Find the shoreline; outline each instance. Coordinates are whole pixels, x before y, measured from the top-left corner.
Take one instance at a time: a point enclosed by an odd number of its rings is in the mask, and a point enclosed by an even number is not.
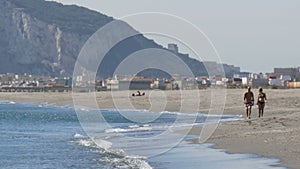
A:
[[[204,143],[213,143],[212,148],[221,149],[230,154],[255,154],[260,157],[271,158],[275,158],[280,160],[280,164],[275,166],[280,166],[287,167],[291,169],[297,169],[300,165],[300,142],[300,127],[298,123],[300,122],[300,112],[299,108],[300,102],[300,89],[290,89],[288,90],[265,90],[268,100],[266,107],[265,117],[261,119],[257,118],[257,109],[255,106],[252,111],[252,119],[228,122],[220,124],[211,137]],[[8,100],[16,102],[44,102],[53,103],[60,105],[73,104],[72,93],[0,93],[0,100]],[[159,92],[160,96],[151,91],[147,91],[146,96],[142,98],[129,98],[131,105],[138,109],[149,109],[151,106],[150,100],[154,98],[156,100],[167,99],[168,101],[165,106],[165,110],[170,111],[180,111],[180,103],[179,92],[173,91],[164,91],[163,95]],[[235,89],[227,89],[225,109],[223,114],[241,115],[245,116],[242,101],[242,96],[245,90]],[[101,92],[96,94],[96,98],[99,108],[114,108],[115,104],[110,92]],[[199,112],[207,113],[210,106],[210,90],[200,90],[200,105]],[[195,91],[184,91],[182,92],[192,98],[188,101],[192,104],[198,104],[197,100],[193,95]],[[113,97],[126,99],[132,91],[120,91]],[[189,134],[199,134],[202,127],[194,127]],[[82,97],[83,104],[89,102]],[[85,94],[76,93],[80,97]],[[253,90],[256,98],[257,91]],[[193,140],[196,144],[198,140]]]

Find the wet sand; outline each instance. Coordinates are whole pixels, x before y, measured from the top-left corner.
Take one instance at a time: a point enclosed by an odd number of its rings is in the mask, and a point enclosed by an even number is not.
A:
[[[214,147],[224,149],[229,153],[252,153],[267,157],[273,157],[282,159],[282,165],[294,169],[298,169],[300,165],[300,111],[299,107],[300,103],[300,89],[291,89],[289,90],[265,90],[268,100],[266,105],[264,118],[259,119],[257,106],[253,107],[251,120],[244,120],[222,123],[218,127],[207,143],[217,143]],[[217,103],[222,107],[222,100],[226,99],[224,114],[241,115],[245,116],[245,112],[242,99],[245,90],[237,89],[227,89],[225,95],[220,94],[221,98],[213,97],[216,93],[212,94],[211,90],[189,91],[146,91],[146,96],[142,97],[132,97],[131,94],[135,91],[129,91],[107,92],[98,92],[96,96],[80,93],[74,94],[76,103],[81,105],[94,106],[95,97],[99,108],[113,108],[130,109],[134,108],[139,109],[149,109],[152,111],[175,111],[192,112],[196,111],[208,113],[212,104]],[[19,102],[42,102],[55,103],[60,105],[73,104],[72,93],[53,93],[0,93],[0,100],[9,100]],[[190,134],[199,134],[201,131],[201,127],[196,127],[191,130]],[[256,97],[258,92],[256,89],[253,91]],[[199,140],[193,140],[195,143]],[[210,99],[214,98],[213,102]]]

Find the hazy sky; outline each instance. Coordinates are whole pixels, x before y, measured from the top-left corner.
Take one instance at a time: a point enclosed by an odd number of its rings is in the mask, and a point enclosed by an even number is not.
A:
[[[300,0],[209,0],[190,0],[186,1],[180,0],[89,0],[56,0],[65,4],[75,4],[93,9],[115,18],[120,18],[126,15],[142,12],[160,12],[172,14],[186,19],[202,30],[210,39],[216,48],[223,63],[233,64],[241,67],[242,71],[261,72],[272,72],[274,67],[300,67]]]

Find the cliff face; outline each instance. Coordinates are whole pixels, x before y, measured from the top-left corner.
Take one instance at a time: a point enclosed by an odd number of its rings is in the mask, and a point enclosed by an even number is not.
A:
[[[36,74],[59,75],[70,75],[77,56],[81,48],[81,47],[90,35],[88,34],[79,34],[75,32],[67,31],[62,30],[57,24],[44,22],[26,12],[26,9],[19,6],[12,1],[7,1],[5,0],[0,2],[0,36],[1,34],[0,43],[0,54],[1,60],[0,72],[32,73]]]
[[[72,5],[65,6],[59,3],[53,2],[47,2],[43,0],[2,0],[0,3],[0,54],[1,61],[0,66],[0,73],[12,72],[13,73],[27,73],[56,76],[68,76],[72,75],[73,70],[76,59],[82,47],[88,38],[97,30],[104,25],[113,20],[112,18],[84,8]],[[107,54],[106,62],[101,65],[101,76],[106,77],[111,76],[116,66],[123,60],[126,55],[138,50],[149,47],[160,47],[160,46],[145,38],[140,34],[125,41],[123,45],[119,45]]]
[[[29,73],[37,75],[64,76],[70,76],[72,75],[75,62],[82,47],[88,38],[101,27],[114,19],[97,12],[85,8],[72,5],[65,6],[59,3],[40,0],[0,0],[0,73]],[[118,65],[129,55],[139,50],[147,48],[155,48],[164,49],[153,41],[146,38],[142,35],[136,35],[125,40],[113,47],[105,57],[98,70],[98,76],[104,78],[111,76]],[[196,76],[207,75],[204,65],[200,62],[181,54],[177,54],[191,69]],[[156,71],[148,71],[145,75],[155,77],[159,73]],[[161,60],[161,62],[168,62],[168,60]]]

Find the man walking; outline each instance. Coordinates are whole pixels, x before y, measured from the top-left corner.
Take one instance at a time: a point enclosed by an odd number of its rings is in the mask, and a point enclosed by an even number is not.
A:
[[[247,92],[245,92],[244,97],[244,101],[246,112],[247,119],[250,119],[251,117],[251,111],[252,107],[254,104],[254,95],[252,91],[251,92],[251,88],[249,85]]]

